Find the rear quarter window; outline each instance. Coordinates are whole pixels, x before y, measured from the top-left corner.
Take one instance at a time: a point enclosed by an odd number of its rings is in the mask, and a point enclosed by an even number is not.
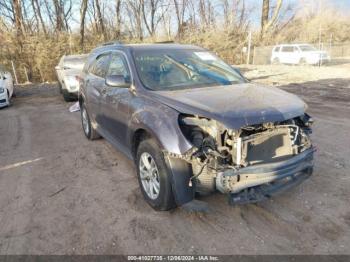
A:
[[[280,46],[278,46],[274,48],[273,52],[279,52],[280,50]]]
[[[285,46],[282,48],[282,52],[293,52],[294,51],[294,47],[292,46]]]
[[[88,72],[97,76],[104,78],[106,74],[107,69],[109,64],[109,54],[104,54],[99,56],[89,65]]]

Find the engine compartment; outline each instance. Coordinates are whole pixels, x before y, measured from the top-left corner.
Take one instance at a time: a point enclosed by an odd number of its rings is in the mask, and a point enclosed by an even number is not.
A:
[[[193,176],[190,182],[196,183],[196,191],[203,194],[207,194],[212,192],[218,190],[224,193],[232,193],[241,190],[242,186],[237,186],[241,179],[239,174],[239,170],[253,166],[276,163],[287,160],[299,154],[312,147],[311,141],[309,136],[311,132],[312,119],[309,115],[305,114],[302,116],[280,122],[271,123],[271,122],[248,126],[243,127],[238,130],[229,129],[225,127],[217,121],[195,116],[181,115],[179,119],[180,128],[187,139],[193,144],[193,149],[181,157],[192,165]],[[252,179],[252,175],[244,177],[246,179]],[[257,182],[261,178],[255,178]],[[251,187],[255,182],[249,184]]]

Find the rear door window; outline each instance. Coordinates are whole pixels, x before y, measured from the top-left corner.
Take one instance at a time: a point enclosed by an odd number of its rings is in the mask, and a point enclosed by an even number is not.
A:
[[[294,51],[294,47],[292,46],[285,46],[282,48],[282,52],[289,52],[287,53],[292,52]]]

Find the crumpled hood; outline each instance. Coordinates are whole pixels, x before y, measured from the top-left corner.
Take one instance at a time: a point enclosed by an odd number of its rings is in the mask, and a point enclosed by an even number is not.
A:
[[[274,87],[261,86],[255,84],[248,83],[243,84],[202,88],[198,88],[189,90],[167,91],[152,91],[151,96],[158,101],[175,109],[181,113],[195,115],[217,120],[223,124],[228,128],[234,129],[238,129],[244,126],[258,124],[266,122],[273,122],[287,120],[304,114],[307,105],[301,99],[294,95]]]

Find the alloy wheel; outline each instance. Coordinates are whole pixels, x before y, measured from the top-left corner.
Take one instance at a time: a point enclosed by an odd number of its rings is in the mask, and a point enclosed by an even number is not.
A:
[[[139,166],[140,176],[143,188],[149,198],[153,200],[157,198],[159,195],[160,187],[160,183],[159,172],[156,164],[153,158],[149,153],[145,152],[144,151],[141,155],[139,162]]]

